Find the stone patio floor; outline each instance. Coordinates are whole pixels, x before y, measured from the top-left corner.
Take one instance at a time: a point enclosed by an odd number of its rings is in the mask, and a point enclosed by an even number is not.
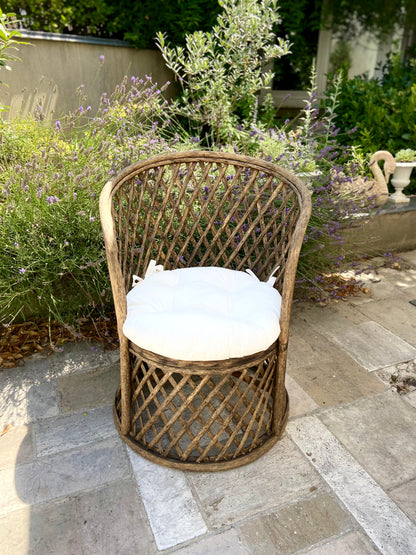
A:
[[[219,554],[382,554],[401,555],[416,554],[416,388],[416,312],[416,307],[408,301],[416,299],[416,251],[402,254],[401,270],[385,267],[365,278],[372,293],[322,308],[305,304],[295,305],[288,362],[287,386],[291,402],[290,420],[283,438],[262,459],[238,469],[214,473],[193,473],[170,470],[147,461],[130,451],[117,434],[112,419],[112,401],[118,381],[118,353],[105,351],[86,343],[66,345],[63,352],[47,357],[33,356],[23,367],[0,371],[0,432],[7,431],[0,438],[0,553],[16,554],[139,554],[174,553],[178,555]]]

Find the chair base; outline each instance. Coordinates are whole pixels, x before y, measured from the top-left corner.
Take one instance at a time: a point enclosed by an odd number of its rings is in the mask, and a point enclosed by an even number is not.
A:
[[[160,357],[131,344],[130,351],[132,365],[130,410],[127,434],[122,434],[121,387],[117,391],[114,406],[114,418],[116,427],[124,440],[135,452],[156,463],[181,470],[212,471],[234,468],[252,462],[269,450],[282,435],[288,418],[289,406],[287,391],[284,389],[276,396],[276,384],[277,352],[275,344],[265,351],[244,358],[206,363],[188,363]]]
[[[205,472],[212,472],[226,470],[236,468],[253,462],[269,451],[277,442],[282,436],[286,426],[289,414],[289,399],[286,390],[286,405],[281,423],[281,426],[278,433],[266,439],[264,443],[255,448],[247,454],[230,460],[225,460],[217,462],[194,462],[180,461],[176,459],[162,456],[158,453],[150,450],[136,441],[134,437],[129,434],[123,435],[121,432],[120,417],[117,408],[117,394],[113,408],[113,413],[115,426],[121,437],[132,450],[144,458],[162,466],[176,469],[184,471]]]

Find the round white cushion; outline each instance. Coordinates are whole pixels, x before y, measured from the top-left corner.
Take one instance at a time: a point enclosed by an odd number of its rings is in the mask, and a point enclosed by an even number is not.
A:
[[[281,303],[281,296],[270,284],[259,281],[256,277],[244,272],[215,267],[196,267],[191,268],[157,272],[147,277],[132,289],[127,295],[127,316],[123,329],[124,334],[133,342],[142,348],[166,357],[189,361],[221,360],[249,355],[266,349],[277,339],[280,332],[279,320]]]

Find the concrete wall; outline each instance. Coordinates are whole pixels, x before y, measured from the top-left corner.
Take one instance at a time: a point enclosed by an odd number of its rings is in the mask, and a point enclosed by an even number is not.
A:
[[[11,107],[4,117],[11,119],[19,114],[26,115],[33,112],[36,105],[41,103],[48,117],[57,119],[64,113],[79,106],[80,101],[75,92],[80,85],[84,85],[84,92],[88,98],[84,106],[91,105],[93,109],[97,107],[102,92],[111,93],[125,75],[141,77],[149,75],[160,85],[172,80],[172,75],[164,64],[162,57],[158,51],[132,49],[125,42],[28,31],[22,33],[22,39],[31,45],[20,45],[18,56],[22,59],[11,63],[12,71],[1,71],[1,78],[8,86],[0,85],[0,104]],[[174,86],[168,88],[168,97],[174,93]],[[100,60],[104,55],[104,63]]]

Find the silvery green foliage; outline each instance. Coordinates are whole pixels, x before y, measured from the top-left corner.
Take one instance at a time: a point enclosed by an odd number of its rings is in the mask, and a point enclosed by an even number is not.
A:
[[[196,32],[187,36],[185,47],[170,47],[164,34],[158,33],[157,42],[168,67],[172,70],[182,86],[183,95],[172,107],[175,113],[188,119],[195,127],[195,131],[200,134],[203,129],[209,142],[217,143],[236,136],[250,127],[256,118],[258,92],[263,89],[268,88],[273,78],[273,73],[265,70],[266,63],[289,53],[289,42],[277,37],[272,29],[281,21],[278,11],[278,0],[218,0],[223,10],[211,32]]]

